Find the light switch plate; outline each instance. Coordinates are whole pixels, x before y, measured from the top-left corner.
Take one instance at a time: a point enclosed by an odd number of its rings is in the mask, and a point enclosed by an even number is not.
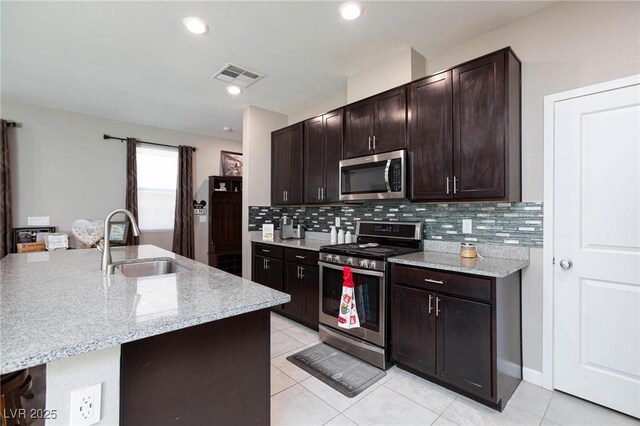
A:
[[[28,217],[27,224],[29,226],[49,226],[49,218],[48,216],[44,216],[42,217]]]
[[[472,220],[470,219],[463,219],[462,222],[462,231],[464,234],[468,234],[472,233]]]
[[[207,216],[203,215],[199,216],[200,220],[199,218],[200,223],[206,223],[207,221]]]

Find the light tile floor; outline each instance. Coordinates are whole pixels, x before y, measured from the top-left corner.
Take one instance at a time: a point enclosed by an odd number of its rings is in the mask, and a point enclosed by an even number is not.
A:
[[[502,413],[495,411],[469,399],[395,367],[387,370],[387,375],[355,398],[348,398],[288,361],[287,356],[319,343],[318,333],[276,314],[271,313],[271,422],[273,426],[288,425],[302,426],[321,425],[343,426],[358,425],[362,426],[421,425],[447,426],[456,425],[546,425],[550,426],[625,425],[640,426],[640,421],[630,417],[560,392],[552,392],[526,382],[521,383]]]

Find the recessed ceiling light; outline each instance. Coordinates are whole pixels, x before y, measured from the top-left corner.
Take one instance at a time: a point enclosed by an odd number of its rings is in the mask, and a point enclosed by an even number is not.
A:
[[[233,132],[233,129],[230,127],[226,126],[222,128],[223,131],[228,132]]]
[[[208,32],[209,27],[202,19],[194,17],[188,17],[183,19],[183,23],[188,30],[193,33],[198,34],[203,34]]]
[[[361,16],[363,10],[362,6],[358,3],[354,2],[347,2],[340,5],[339,11],[342,17],[346,20],[354,20]]]
[[[240,94],[242,91],[240,87],[233,85],[229,85],[231,86],[227,86],[227,90],[229,94],[236,95]]]

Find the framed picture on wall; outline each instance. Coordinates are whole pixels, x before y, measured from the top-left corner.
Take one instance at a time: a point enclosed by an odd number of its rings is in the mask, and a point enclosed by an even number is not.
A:
[[[128,235],[129,225],[129,221],[123,221],[121,222],[111,222],[109,228],[109,240],[112,245],[120,245],[124,244],[126,240]]]
[[[222,176],[242,176],[243,162],[243,157],[242,153],[231,152],[227,151],[221,151],[221,160]]]

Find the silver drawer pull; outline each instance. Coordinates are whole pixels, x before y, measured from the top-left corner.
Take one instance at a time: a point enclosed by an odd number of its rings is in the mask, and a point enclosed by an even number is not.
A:
[[[270,253],[271,251],[272,250],[262,249],[262,251],[266,253]]]
[[[306,259],[306,256],[304,256],[296,255],[295,257],[299,259]]]
[[[444,285],[444,281],[440,281],[426,278],[423,280],[426,282],[437,284]]]

